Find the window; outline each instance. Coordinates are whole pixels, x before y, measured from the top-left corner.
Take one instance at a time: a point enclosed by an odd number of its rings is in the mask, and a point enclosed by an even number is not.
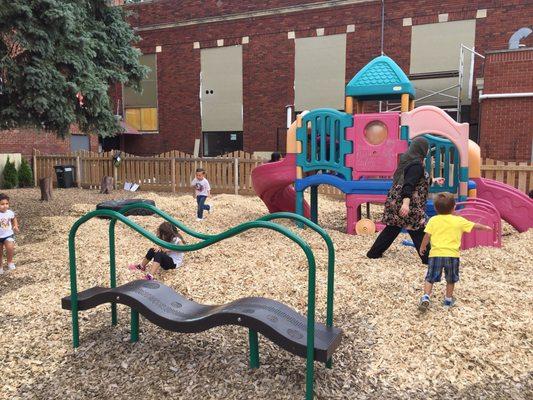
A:
[[[344,101],[346,54],[346,34],[296,39],[295,40],[295,110],[300,111],[317,108],[328,107],[340,110],[344,108]]]
[[[432,91],[438,91],[458,84],[460,49],[461,43],[473,49],[475,41],[475,34],[476,20],[462,20],[449,22],[419,25],[412,26],[410,68],[410,78],[417,91],[417,99],[427,95]],[[457,101],[449,97],[437,95],[429,98],[424,102],[417,104],[431,104],[439,106],[453,105]],[[469,83],[471,55],[467,50],[465,54],[463,76],[463,88],[467,88]],[[468,89],[463,91],[462,104],[469,104]],[[446,95],[457,96],[457,87],[445,92]]]
[[[80,150],[90,150],[90,139],[88,135],[84,135],[72,134],[70,137],[71,147],[70,149],[72,153],[73,152]]]
[[[141,83],[142,92],[138,93],[133,89],[125,86],[123,92],[125,115],[125,119],[128,124],[139,131],[148,132],[154,132],[158,130],[157,96],[157,81],[156,58],[155,54],[141,55],[140,63],[150,68],[148,75]]]

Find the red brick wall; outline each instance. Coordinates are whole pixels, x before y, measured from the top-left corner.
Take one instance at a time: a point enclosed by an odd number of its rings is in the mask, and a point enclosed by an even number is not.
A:
[[[296,31],[296,37],[316,36],[316,28],[325,28],[325,35],[346,32],[346,25],[355,24],[355,33],[347,33],[346,82],[380,51],[380,2],[375,1],[320,10],[305,10],[295,13],[157,30],[142,31],[141,49],[147,53],[153,53],[159,44],[163,52],[158,54],[159,115],[160,131],[158,135],[134,139],[127,137],[126,151],[145,154],[170,150],[173,146],[184,151],[192,152],[194,140],[202,135],[198,100],[199,82],[199,50],[192,50],[192,42],[200,42],[201,48],[214,47],[217,39],[224,39],[226,45],[239,44],[242,36],[250,36],[250,43],[243,45],[244,148],[248,151],[269,151],[275,148],[277,128],[285,125],[284,105],[294,103],[294,41],[287,39],[287,32]],[[487,17],[476,20],[476,50],[480,52],[505,48],[510,35],[517,29],[528,24],[527,14],[533,12],[533,7],[528,0],[518,0],[503,3],[492,0],[472,2],[464,0],[451,0],[444,4],[427,0],[415,0],[410,2],[390,2],[386,4],[385,53],[395,59],[404,70],[409,71],[411,28],[402,25],[403,17],[412,17],[414,25],[437,22],[439,13],[448,13],[449,21],[475,18],[477,9],[487,8]],[[171,1],[161,0],[127,7],[138,14],[131,19],[132,25],[141,27],[161,23],[173,22],[314,2],[299,0],[273,1],[266,3],[234,1],[184,1],[177,4]],[[471,118],[475,123],[478,118],[477,103],[473,101]],[[481,76],[481,62],[476,64],[476,76]],[[177,82],[177,70],[182,81]]]
[[[21,153],[25,158],[30,158],[35,148],[44,154],[60,154],[70,151],[70,139],[68,138],[65,140],[58,138],[55,133],[45,132],[39,132],[29,129],[15,129],[0,131],[0,153]],[[91,151],[98,151],[98,138],[93,135],[90,138]]]
[[[124,137],[125,150],[137,154],[152,154],[174,149],[193,152],[194,140],[201,137],[201,123],[199,103],[200,50],[193,48],[193,42],[200,42],[201,48],[216,47],[216,39],[224,39],[224,45],[240,44],[241,37],[248,36],[251,42],[243,45],[244,148],[249,151],[274,151],[277,129],[285,125],[285,105],[294,103],[294,41],[287,38],[287,32],[295,30],[297,38],[316,35],[316,28],[325,28],[325,35],[346,32],[346,25],[355,25],[355,33],[347,33],[346,83],[362,67],[380,52],[380,25],[381,5],[379,1],[360,3],[319,10],[304,10],[294,13],[217,22],[157,30],[140,31],[143,40],[138,45],[144,53],[155,53],[155,46],[162,46],[162,52],[158,54],[158,102],[159,134],[138,136],[128,135]],[[438,22],[438,14],[448,13],[449,21],[475,18],[477,9],[487,9],[487,18],[476,19],[476,50],[482,53],[488,50],[504,49],[511,34],[520,27],[530,25],[533,6],[530,0],[511,0],[504,2],[497,0],[450,0],[444,3],[431,0],[386,1],[385,53],[393,58],[405,71],[409,71],[411,27],[403,27],[403,17],[412,18],[413,25]],[[273,0],[266,2],[234,0],[186,0],[178,2],[171,0],[155,0],[150,2],[126,6],[134,14],[130,20],[133,26],[145,27],[158,23],[181,22],[188,20],[319,2],[323,0]],[[472,104],[471,118],[475,123],[478,118],[477,101]],[[482,76],[481,62],[476,62],[475,77]],[[525,42],[533,47],[533,34]],[[474,89],[474,100],[478,95]]]
[[[530,161],[532,153],[533,127],[533,97],[525,98],[510,98],[484,99],[481,104],[481,110],[480,143],[483,156],[504,161]],[[533,92],[533,49],[522,50],[488,54],[485,65],[484,94]]]

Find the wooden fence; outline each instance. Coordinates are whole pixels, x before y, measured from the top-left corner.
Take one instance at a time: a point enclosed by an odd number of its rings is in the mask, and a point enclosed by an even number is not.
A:
[[[496,180],[505,183],[518,189],[523,192],[528,193],[533,189],[533,164],[524,162],[519,163],[513,162],[506,162],[498,161],[487,158],[483,160],[481,167],[481,172],[483,177]]]
[[[109,176],[113,177],[118,188],[122,187],[126,181],[139,184],[141,190],[162,191],[190,191],[190,183],[194,176],[196,168],[205,168],[213,193],[254,194],[251,178],[251,171],[257,166],[263,163],[262,159],[252,158],[249,154],[245,155],[237,153],[215,158],[196,158],[188,154],[180,152],[170,152],[152,157],[141,157],[125,154],[121,155],[122,161],[118,167],[113,166],[113,153],[95,153],[83,151],[65,155],[42,155],[35,151],[33,158],[35,186],[40,178],[51,176],[53,180],[53,184],[57,186],[57,181],[54,167],[58,165],[72,165],[75,169],[75,180],[78,186],[84,188],[99,188],[103,176]],[[242,158],[232,157],[239,154]]]
[[[189,154],[177,151],[173,151],[150,157],[140,157],[122,153],[122,163],[116,168],[113,164],[113,153],[95,153],[82,151],[64,155],[45,155],[35,152],[33,158],[35,185],[41,177],[52,176],[56,185],[55,165],[71,165],[75,167],[76,175],[75,179],[79,187],[88,188],[99,188],[103,176],[112,176],[115,180],[117,187],[122,187],[126,181],[139,184],[142,190],[179,192],[190,190],[190,183],[197,167],[205,168],[213,193],[254,194],[251,178],[251,171],[265,160],[255,158],[249,153],[241,151],[214,158],[196,158]],[[533,166],[529,163],[518,163],[504,162],[485,159],[481,167],[483,177],[497,180],[508,184],[526,193],[533,189]],[[338,189],[322,184],[319,188],[319,194],[342,195]]]

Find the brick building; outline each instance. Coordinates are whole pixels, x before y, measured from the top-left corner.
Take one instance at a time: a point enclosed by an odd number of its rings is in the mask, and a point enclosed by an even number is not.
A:
[[[152,69],[141,95],[119,87],[111,89],[116,108],[132,128],[129,134],[104,142],[105,148],[120,148],[135,154],[153,154],[173,149],[192,152],[198,139],[201,144],[200,153],[211,155],[238,148],[253,152],[270,152],[283,147],[287,105],[294,105],[296,111],[319,107],[343,108],[343,86],[370,60],[381,53],[381,0],[274,0],[266,2],[227,0],[147,0],[124,5],[131,13],[130,22],[142,39],[137,45],[143,53],[142,61]],[[436,2],[428,0],[396,1],[389,0],[385,2],[383,52],[394,59],[409,76],[417,90],[417,104],[434,104],[447,109],[453,117],[457,116],[457,97],[461,97],[460,120],[470,122],[472,137],[477,139],[479,119],[482,115],[480,139],[487,157],[530,160],[523,150],[498,154],[491,143],[497,119],[512,112],[525,128],[518,134],[532,138],[526,119],[518,104],[528,107],[530,99],[483,99],[480,113],[477,86],[471,83],[483,77],[485,69],[484,93],[532,92],[531,80],[520,87],[492,87],[490,74],[500,76],[489,52],[508,49],[510,37],[520,28],[530,26],[532,22],[533,4],[530,0],[455,0]],[[470,71],[472,53],[465,51],[464,68],[458,68],[461,43],[488,57],[485,65],[481,57],[475,57],[472,75]],[[532,60],[524,58],[523,63],[513,64],[521,71],[531,71]],[[533,48],[533,34],[522,39],[522,45]],[[460,94],[457,87],[460,71],[464,74]],[[516,129],[506,133],[508,139],[517,133]],[[387,109],[395,106],[382,104]]]
[[[481,147],[482,154],[497,160],[506,160],[529,161],[533,159],[533,48],[487,52],[485,63],[482,95],[480,108],[481,120],[479,143]],[[514,93],[525,93],[529,91],[529,96],[514,97]],[[503,94],[510,97],[495,97]]]

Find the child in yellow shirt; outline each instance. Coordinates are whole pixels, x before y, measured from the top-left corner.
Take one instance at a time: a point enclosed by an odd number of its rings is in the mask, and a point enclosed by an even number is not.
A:
[[[455,201],[453,194],[444,192],[436,195],[434,199],[434,205],[438,215],[430,218],[424,230],[425,234],[420,247],[420,254],[423,255],[426,251],[429,242],[431,245],[427,273],[425,278],[424,293],[419,303],[419,311],[425,311],[429,308],[430,298],[434,282],[441,282],[442,271],[444,268],[446,284],[446,291],[443,305],[447,308],[454,305],[453,292],[455,283],[459,281],[459,252],[461,244],[462,234],[465,232],[469,233],[472,229],[489,230],[493,229],[488,226],[472,222],[460,216],[451,215],[455,208]]]

